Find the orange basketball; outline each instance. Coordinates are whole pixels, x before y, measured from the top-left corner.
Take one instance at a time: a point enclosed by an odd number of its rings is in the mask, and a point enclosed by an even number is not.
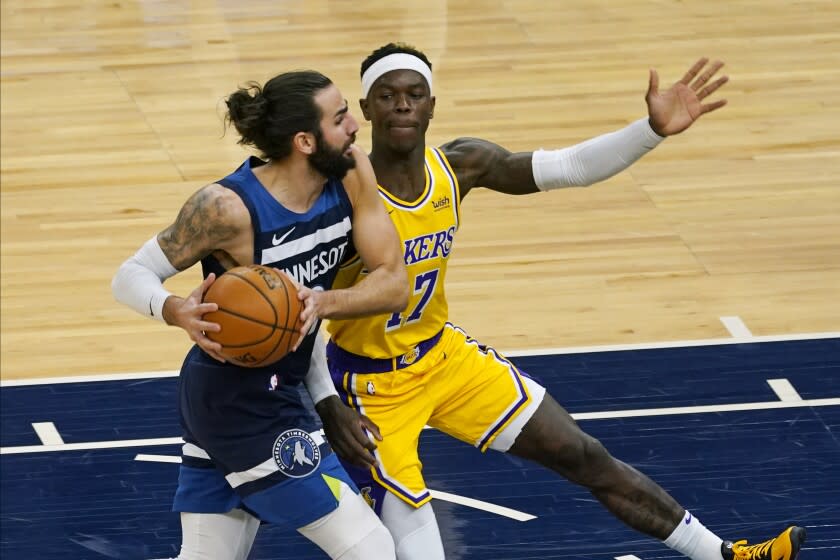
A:
[[[258,265],[250,265],[230,269],[216,279],[204,295],[204,301],[218,304],[219,310],[204,315],[205,320],[220,324],[221,332],[207,332],[208,338],[222,345],[222,353],[230,362],[243,367],[260,367],[272,364],[285,356],[299,336],[301,303],[298,299],[296,287],[288,276],[274,268]]]

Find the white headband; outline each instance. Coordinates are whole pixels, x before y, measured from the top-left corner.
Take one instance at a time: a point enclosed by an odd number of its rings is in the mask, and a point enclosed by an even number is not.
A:
[[[366,70],[362,76],[362,96],[366,98],[372,86],[377,79],[386,73],[395,70],[405,69],[415,71],[422,75],[427,82],[431,95],[432,89],[432,80],[430,68],[420,59],[413,55],[405,53],[396,53],[384,57],[373,64]]]

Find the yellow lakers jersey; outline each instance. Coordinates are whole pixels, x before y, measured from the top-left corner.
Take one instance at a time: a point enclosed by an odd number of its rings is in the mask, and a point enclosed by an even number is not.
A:
[[[442,329],[448,318],[448,305],[445,295],[444,284],[448,260],[459,221],[459,192],[457,179],[441,150],[427,147],[425,154],[425,189],[417,201],[409,202],[396,198],[380,186],[379,193],[402,241],[410,285],[410,298],[406,309],[401,313],[386,314],[350,320],[332,320],[326,327],[333,341],[346,351],[372,358],[390,358],[405,354],[418,343],[433,336]],[[366,273],[358,256],[341,267],[334,288],[352,286],[363,278]]]

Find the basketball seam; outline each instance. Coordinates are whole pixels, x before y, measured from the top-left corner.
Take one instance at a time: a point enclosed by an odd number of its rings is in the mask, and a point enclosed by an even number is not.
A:
[[[241,348],[264,342],[272,337],[276,331],[291,332],[296,332],[292,329],[269,324],[254,319],[248,316],[233,312],[224,308],[219,308],[218,312],[225,313],[232,316],[247,320],[253,323],[267,327],[272,329],[269,334],[262,338],[243,344],[222,344],[223,348]]]
[[[277,312],[273,304],[270,299],[264,294],[256,284],[249,279],[235,272],[231,275],[252,286],[257,293],[269,304],[269,308],[271,309],[274,316],[274,322],[270,326],[273,328],[277,327]],[[259,321],[254,321],[261,324],[266,324]]]
[[[274,315],[274,324],[268,324],[251,317],[226,310],[224,311],[231,315],[254,322],[254,323],[271,328],[270,332],[267,336],[260,340],[246,344],[236,345],[221,345],[225,348],[241,348],[251,346],[256,343],[264,342],[272,337],[277,330],[281,330],[277,322],[277,312],[272,302],[260,289],[254,282],[236,272],[229,270],[230,275],[240,280],[251,286],[257,294],[265,300]],[[265,362],[268,358],[273,353],[277,346],[276,344],[265,358],[248,365],[248,367],[255,367]],[[283,326],[284,335],[280,337],[281,341],[285,336],[285,332],[288,330]],[[266,267],[275,270],[273,267]],[[223,310],[220,306],[219,311]],[[255,265],[259,267],[264,265]]]
[[[282,326],[278,324],[278,312],[270,298],[264,294],[258,285],[250,279],[232,270],[225,271],[233,277],[244,282],[252,287],[256,293],[260,295],[272,311],[274,318],[274,323],[268,323],[255,318],[220,306],[218,311],[271,329],[267,335],[261,339],[254,341],[250,341],[246,344],[222,344],[223,348],[233,349],[244,348],[265,342],[271,339],[279,330],[282,334],[267,354],[264,359],[249,364],[244,367],[256,367],[266,362],[278,349],[289,333],[295,333],[299,331],[289,327],[289,321],[291,313],[287,313]],[[286,300],[286,309],[291,311],[291,299],[287,285],[287,279],[280,276],[279,281],[283,289],[283,294]],[[253,270],[258,267],[269,269],[276,277],[285,274],[277,268],[272,266],[254,264],[247,267]],[[296,325],[300,320],[298,312],[292,324]],[[288,342],[286,354],[279,360],[283,360],[289,353],[288,348],[292,342]],[[204,294],[201,299],[204,300]]]
[[[257,363],[259,364],[265,362],[277,349],[286,337],[286,333],[291,332],[296,332],[292,329],[288,329],[288,324],[290,313],[286,313],[286,318],[283,327],[276,326],[277,328],[282,330],[284,333],[277,342],[265,358]],[[286,299],[286,308],[291,312],[291,303],[286,283],[285,278],[279,278],[281,284],[283,288],[284,295]],[[267,267],[275,272],[275,274],[280,275],[285,274],[275,267]],[[292,344],[290,342],[287,346],[287,348]],[[285,355],[289,354],[288,349]],[[276,318],[276,312],[275,314],[275,320]]]

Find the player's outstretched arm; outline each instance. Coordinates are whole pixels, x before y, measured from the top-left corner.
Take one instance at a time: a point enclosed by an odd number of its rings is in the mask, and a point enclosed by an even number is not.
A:
[[[649,115],[624,128],[563,149],[513,153],[489,141],[473,138],[461,138],[442,146],[458,178],[462,198],[474,187],[483,187],[509,194],[525,194],[564,187],[592,185],[621,172],[659,144],[666,136],[678,134],[688,128],[704,114],[717,110],[727,104],[725,99],[709,102],[703,102],[729,80],[724,76],[713,79],[723,65],[719,60],[708,66],[708,59],[702,57],[676,83],[666,90],[660,92],[658,73],[651,68],[646,99]]]
[[[219,325],[201,320],[204,314],[217,309],[216,304],[202,303],[202,296],[216,278],[211,274],[185,299],[170,293],[163,287],[163,282],[180,271],[188,268],[213,251],[224,251],[235,244],[245,232],[250,232],[250,219],[244,206],[235,194],[218,185],[210,185],[196,192],[182,207],[174,223],[144,244],[137,252],[120,266],[112,281],[112,292],[117,300],[145,316],[161,320],[184,329],[195,342],[214,357],[223,361],[220,345],[209,340],[204,333],[219,331]]]
[[[353,205],[353,243],[365,267],[369,272],[362,281],[349,288],[320,292],[301,287],[299,297],[304,303],[302,332],[308,332],[307,328],[319,318],[342,319],[372,315],[403,310],[408,302],[408,280],[400,240],[393,224],[386,212],[377,192],[375,175],[367,157],[358,147],[353,147],[357,165],[344,179],[344,184]]]

